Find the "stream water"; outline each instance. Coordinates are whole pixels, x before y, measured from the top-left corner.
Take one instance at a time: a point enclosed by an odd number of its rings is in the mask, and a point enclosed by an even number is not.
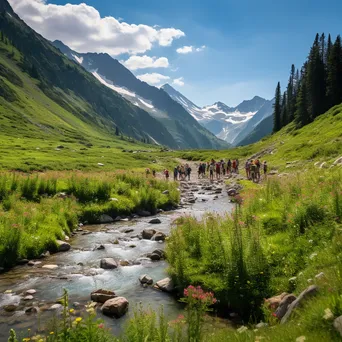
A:
[[[68,289],[70,308],[75,303],[82,307],[90,300],[90,293],[96,289],[102,288],[112,290],[118,295],[127,298],[130,304],[130,309],[126,315],[119,319],[111,319],[98,313],[115,332],[120,332],[125,321],[131,317],[135,305],[141,303],[157,311],[161,304],[168,319],[174,319],[184,309],[171,295],[158,291],[151,287],[143,288],[138,279],[140,275],[147,274],[153,278],[154,282],[167,277],[167,263],[163,261],[153,261],[143,256],[158,248],[164,249],[164,243],[133,237],[140,233],[146,228],[152,228],[162,232],[168,234],[175,219],[183,215],[190,215],[200,218],[207,212],[215,212],[221,214],[231,211],[232,207],[230,203],[223,183],[214,183],[214,189],[203,189],[209,185],[202,182],[195,182],[182,186],[182,201],[186,200],[186,196],[196,196],[196,203],[184,205],[181,209],[172,212],[162,213],[156,216],[161,220],[161,224],[153,225],[149,223],[152,218],[140,218],[127,222],[119,222],[112,224],[81,227],[91,233],[83,236],[81,231],[69,241],[72,247],[69,252],[58,253],[40,260],[41,264],[34,266],[18,266],[4,274],[0,275],[0,341],[7,341],[9,329],[13,328],[19,331],[25,331],[29,328],[34,332],[44,327],[44,323],[57,313],[50,309],[62,295],[64,289]],[[114,270],[106,270],[99,268],[100,260],[106,257],[129,261],[130,266],[121,266]],[[23,293],[30,289],[36,290],[33,300],[25,300]],[[24,312],[29,307],[38,307],[38,313],[28,314]],[[16,310],[8,313],[4,307],[13,304]],[[45,269],[43,265],[56,265],[56,269]],[[218,188],[222,188],[222,193],[218,194],[212,192]],[[100,251],[95,248],[101,244],[106,248]],[[114,240],[118,240],[119,244],[114,244]]]

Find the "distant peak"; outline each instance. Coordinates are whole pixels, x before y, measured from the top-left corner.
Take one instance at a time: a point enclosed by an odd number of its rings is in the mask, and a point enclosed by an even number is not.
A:
[[[169,84],[167,83],[165,84],[160,88],[165,89],[170,89],[174,90],[174,88]]]

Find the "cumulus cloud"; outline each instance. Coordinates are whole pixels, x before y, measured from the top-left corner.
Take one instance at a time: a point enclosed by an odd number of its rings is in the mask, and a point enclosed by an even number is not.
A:
[[[179,48],[175,51],[180,54],[185,54],[193,52],[193,47],[191,46],[184,46],[181,48]]]
[[[131,70],[134,70],[148,68],[168,68],[169,66],[169,62],[167,58],[165,57],[159,57],[161,58],[146,56],[148,55],[143,55],[145,56],[132,56],[127,60],[122,62],[125,66]]]
[[[179,48],[175,51],[180,54],[186,54],[194,52],[199,52],[203,51],[206,47],[205,45],[200,46],[202,47],[197,47],[197,48],[193,46],[184,46],[180,48]]]
[[[173,84],[175,85],[182,86],[180,87],[184,86],[185,82],[184,84],[184,78],[182,77],[178,78],[173,80]]]
[[[142,24],[133,24],[127,23],[113,17],[101,17],[99,12],[95,8],[84,3],[75,5],[71,4],[61,5],[50,4],[43,0],[8,0],[16,13],[30,26],[49,40],[60,40],[76,51],[83,53],[88,52],[106,52],[112,55],[118,55],[124,53],[135,54],[140,53],[144,53],[152,48],[155,43],[161,46],[170,46],[175,39],[185,36],[184,32],[178,29],[172,28],[164,28],[154,27]]]
[[[170,79],[170,77],[168,76],[157,73],[147,73],[145,74],[139,75],[136,77],[142,81],[143,81],[152,85],[158,85],[163,82]]]

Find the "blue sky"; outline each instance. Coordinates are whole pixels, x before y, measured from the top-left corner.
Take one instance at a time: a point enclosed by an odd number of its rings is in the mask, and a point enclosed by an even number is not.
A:
[[[316,33],[332,33],[333,40],[340,33],[341,25],[342,0],[334,0],[321,1],[315,0],[289,0],[285,1],[259,0],[216,0],[208,1],[172,0],[174,1],[152,0],[145,1],[137,0],[83,0],[87,5],[95,7],[102,17],[110,16],[128,24],[143,24],[152,27],[156,25],[161,28],[174,28],[183,32],[185,36],[174,38],[169,46],[154,43],[152,47],[137,56],[165,57],[168,61],[168,67],[158,68],[149,68],[132,70],[136,75],[157,73],[170,78],[165,80],[171,83],[176,79],[183,81],[172,85],[199,106],[219,101],[224,102],[228,105],[236,105],[243,100],[258,95],[269,99],[273,97],[275,87],[278,80],[285,86],[292,62],[300,67],[305,60]],[[52,4],[63,5],[69,3],[79,5],[81,0],[49,0],[44,5]],[[185,54],[177,53],[176,49],[192,45],[193,52]],[[114,57],[125,62],[130,56],[127,52]],[[43,2],[43,0],[22,0],[29,2]],[[198,52],[194,50],[203,46],[206,47]],[[19,0],[9,0],[14,3]]]

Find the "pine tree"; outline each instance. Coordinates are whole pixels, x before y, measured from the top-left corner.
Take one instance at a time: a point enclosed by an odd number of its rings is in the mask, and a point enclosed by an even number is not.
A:
[[[297,126],[297,127],[301,127],[309,123],[310,121],[309,113],[307,107],[308,109],[307,92],[306,80],[305,77],[301,83],[297,100],[297,109],[295,113],[295,122]]]
[[[287,94],[285,91],[282,98],[281,113],[281,127],[283,127],[287,125],[289,123],[288,118],[287,98]]]
[[[4,39],[3,33],[1,30],[0,33],[0,41],[2,41],[3,43]]]
[[[336,40],[331,49],[328,62],[328,67],[327,88],[327,92],[329,107],[331,107],[342,102],[342,49],[341,38],[339,34],[336,39]]]
[[[273,131],[274,133],[280,130],[281,128],[281,91],[280,82],[278,82],[276,89],[275,96],[275,100],[273,118],[274,124]]]
[[[115,135],[118,136],[120,135],[120,132],[118,126],[116,126],[115,131]]]
[[[319,35],[317,34],[309,55],[307,70],[307,77],[306,81],[308,104],[308,108],[310,116],[310,121],[313,121],[316,117],[324,112],[326,100],[325,72],[325,69],[321,53],[321,50],[319,40]]]

